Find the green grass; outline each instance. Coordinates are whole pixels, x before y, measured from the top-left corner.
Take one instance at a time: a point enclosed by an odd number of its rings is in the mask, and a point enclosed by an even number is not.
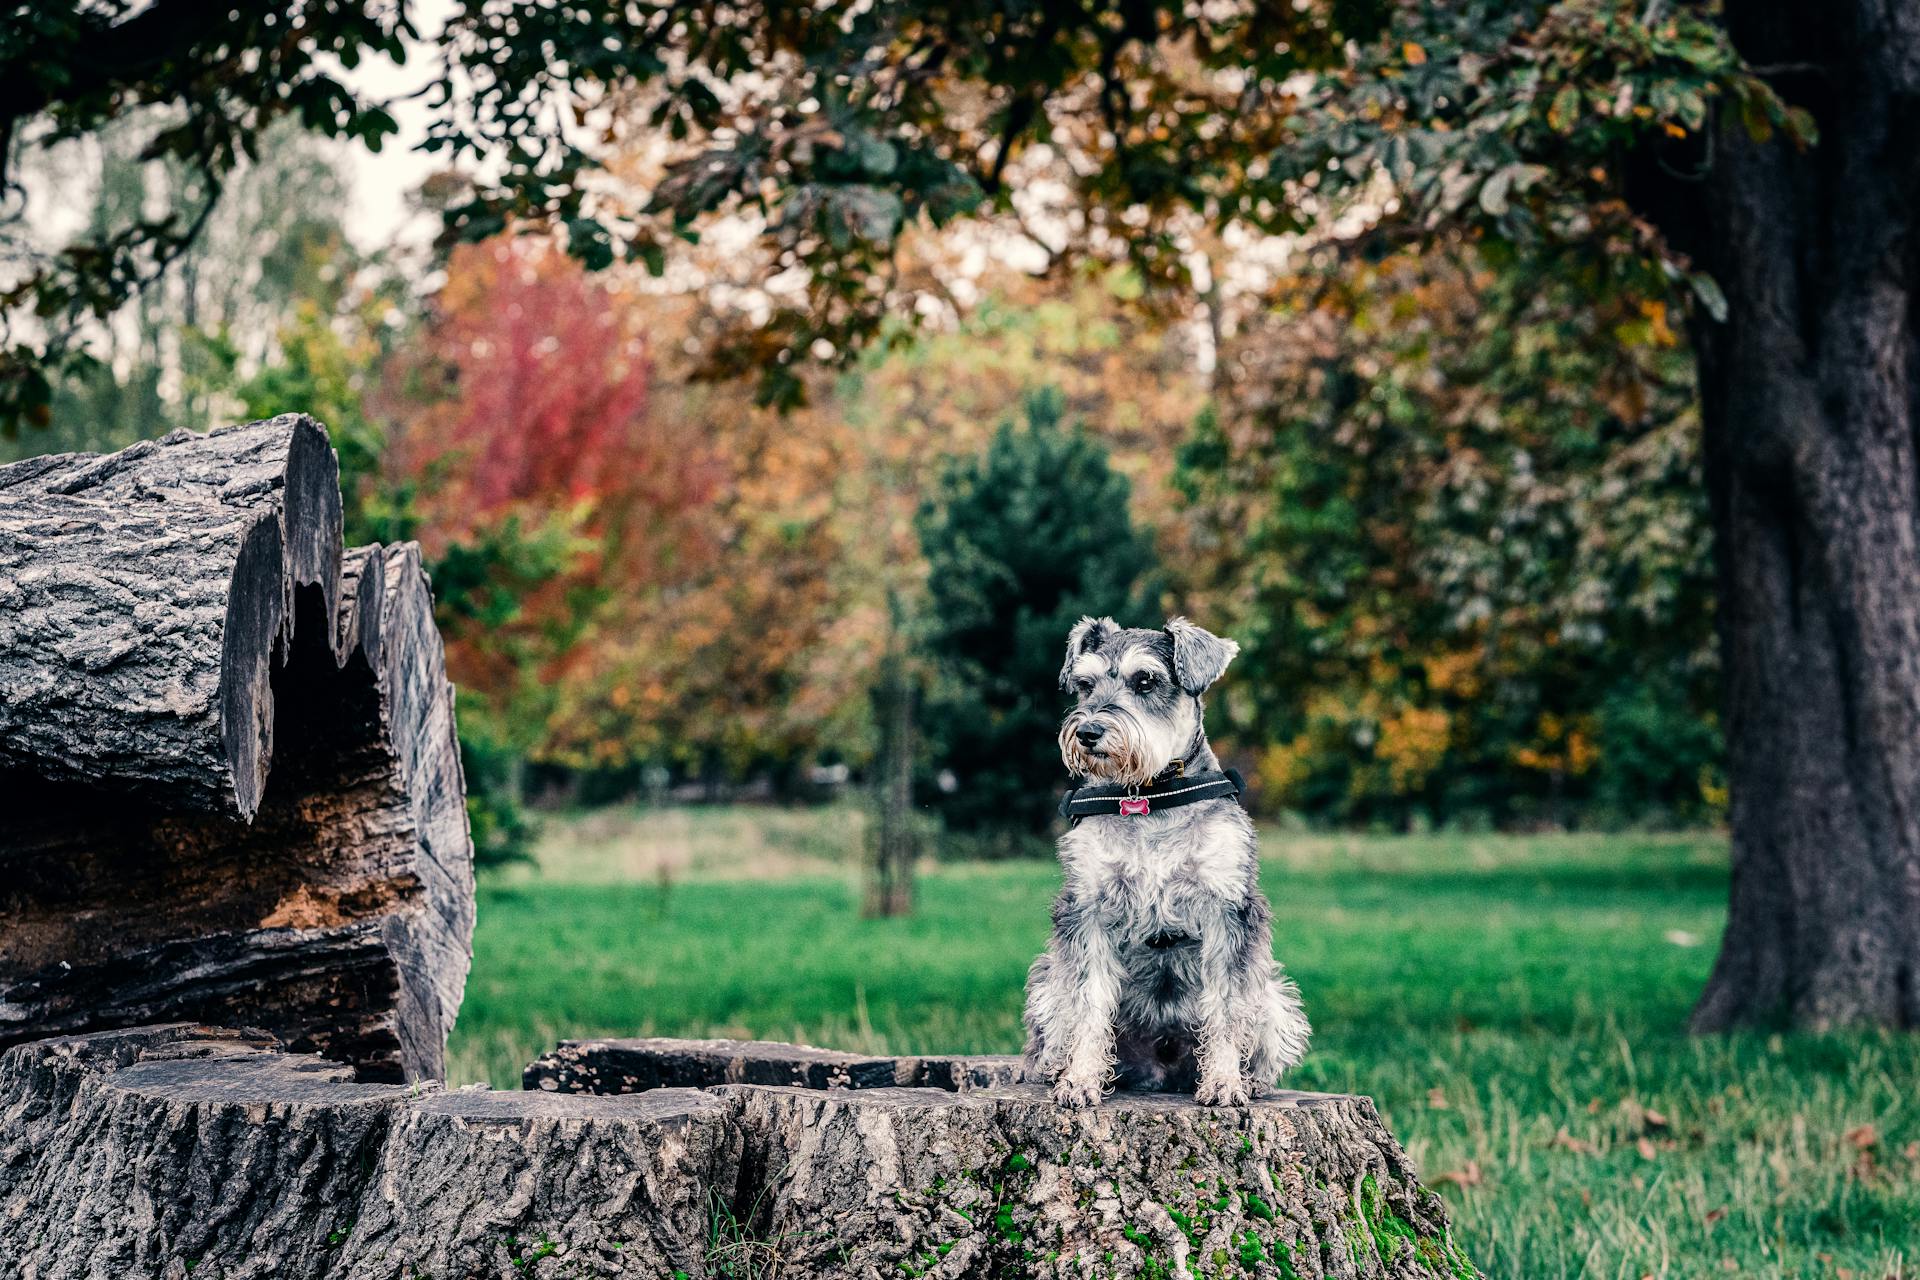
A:
[[[1713,958],[1725,900],[1725,843],[1716,837],[1546,837],[1296,838],[1267,832],[1264,883],[1276,911],[1276,950],[1300,983],[1316,1029],[1314,1050],[1290,1084],[1371,1094],[1421,1170],[1453,1205],[1459,1237],[1489,1276],[1529,1280],[1563,1277],[1903,1277],[1920,1251],[1920,1036],[1871,1033],[1691,1039],[1681,1028]],[[520,1066],[562,1036],[641,1034],[764,1036],[860,1050],[1016,1050],[1024,969],[1043,941],[1057,872],[1051,864],[954,864],[922,875],[919,913],[905,920],[863,921],[845,853],[858,836],[848,813],[731,812],[595,818],[553,827],[542,871],[483,886],[473,974],[453,1046],[454,1078],[516,1087]],[[734,867],[777,867],[779,878],[730,879]]]

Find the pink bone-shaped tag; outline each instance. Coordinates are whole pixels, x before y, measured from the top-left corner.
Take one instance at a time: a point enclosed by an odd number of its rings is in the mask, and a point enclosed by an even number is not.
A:
[[[1147,797],[1124,797],[1119,800],[1119,815],[1124,816],[1140,816],[1150,814],[1150,804]]]

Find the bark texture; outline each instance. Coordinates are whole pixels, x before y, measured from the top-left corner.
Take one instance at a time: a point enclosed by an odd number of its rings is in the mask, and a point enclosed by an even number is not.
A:
[[[1181,1095],[1117,1095],[1091,1111],[1062,1111],[1039,1085],[964,1093],[896,1089],[825,1091],[728,1086],[742,1107],[748,1180],[768,1187],[744,1235],[782,1275],[1074,1276],[1469,1277],[1476,1273],[1450,1235],[1444,1204],[1423,1187],[1366,1098],[1280,1092],[1242,1108],[1204,1109]]]
[[[1666,165],[1643,201],[1672,238],[1712,271],[1727,295],[1726,321],[1696,320],[1708,480],[1716,526],[1734,865],[1729,919],[1721,954],[1693,1019],[1700,1030],[1781,1019],[1815,1028],[1851,1022],[1920,1026],[1920,486],[1916,485],[1920,350],[1914,315],[1920,260],[1914,219],[1920,192],[1920,6],[1909,2],[1812,7],[1770,2],[1729,6],[1726,18],[1738,49],[1788,98],[1816,114],[1821,141],[1802,153],[1781,137],[1760,142],[1726,112],[1690,183],[1672,179],[1689,166]]]
[[[254,1035],[175,1025],[20,1045],[0,1059],[0,1255],[23,1280],[101,1277],[229,1278],[766,1275],[788,1277],[1057,1276],[1470,1277],[1476,1274],[1450,1234],[1443,1204],[1422,1188],[1365,1098],[1284,1093],[1246,1108],[1206,1110],[1175,1096],[1119,1096],[1094,1112],[1060,1112],[1039,1089],[805,1089],[737,1084],[612,1096],[433,1091],[353,1083],[342,1067],[275,1052]]]
[[[874,1057],[775,1042],[640,1038],[566,1041],[528,1066],[522,1076],[525,1089],[567,1093],[619,1094],[674,1087],[706,1088],[727,1084],[786,1085],[813,1089],[903,1087],[930,1088],[958,1092],[1018,1084],[1022,1076],[1019,1056]]]
[[[452,700],[417,547],[343,549],[337,467],[323,428],[306,417],[288,416],[199,435],[181,432],[107,456],[61,455],[0,469],[0,818],[0,1043],[92,1028],[189,1018],[264,1027],[296,1046],[356,1065],[368,1078],[434,1078],[463,989],[472,924],[472,872]]]

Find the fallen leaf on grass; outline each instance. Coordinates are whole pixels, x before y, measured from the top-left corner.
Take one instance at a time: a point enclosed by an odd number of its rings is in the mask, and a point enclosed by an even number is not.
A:
[[[1879,1145],[1879,1137],[1876,1126],[1867,1122],[1846,1132],[1844,1139],[1847,1143],[1862,1151],[1871,1150]]]
[[[1450,1104],[1447,1100],[1442,1089],[1436,1087],[1429,1090],[1427,1098],[1427,1104],[1430,1109],[1439,1110],[1450,1109]]]
[[[1572,1136],[1566,1128],[1562,1126],[1549,1142],[1548,1147],[1558,1147],[1581,1154],[1597,1154],[1598,1149],[1593,1143]]]
[[[1647,1137],[1643,1136],[1636,1140],[1636,1148],[1639,1154],[1643,1159],[1651,1161],[1658,1157],[1653,1143]]]
[[[1727,1217],[1728,1211],[1724,1206],[1710,1211],[1703,1218],[1704,1225],[1711,1226]]]
[[[1462,1188],[1467,1188],[1481,1185],[1483,1178],[1482,1171],[1476,1160],[1469,1160],[1462,1169],[1443,1172],[1432,1177],[1430,1181],[1434,1183],[1451,1183]]]

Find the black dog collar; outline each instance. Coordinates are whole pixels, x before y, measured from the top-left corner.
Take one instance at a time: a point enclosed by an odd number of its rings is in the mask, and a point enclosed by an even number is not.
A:
[[[1238,772],[1230,769],[1223,771],[1205,771],[1183,776],[1175,775],[1142,787],[1129,787],[1117,784],[1090,785],[1067,791],[1057,812],[1073,821],[1092,816],[1139,816],[1209,800],[1227,798],[1238,799],[1244,789],[1243,779]]]

